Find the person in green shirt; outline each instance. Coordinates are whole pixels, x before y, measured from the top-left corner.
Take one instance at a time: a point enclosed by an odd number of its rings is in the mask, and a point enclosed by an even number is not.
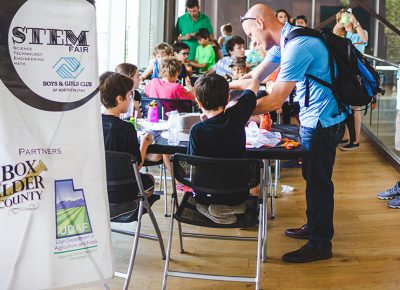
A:
[[[198,0],[186,0],[186,6],[187,12],[183,15],[178,18],[175,29],[175,34],[177,37],[177,41],[182,41],[187,44],[190,48],[190,52],[188,60],[194,60],[196,51],[198,44],[197,40],[195,36],[197,32],[201,29],[207,29],[210,33],[210,39],[214,39],[213,33],[213,29],[209,18],[204,14],[200,12]]]
[[[214,49],[209,40],[211,34],[205,29],[200,29],[196,36],[199,44],[196,49],[195,57],[195,61],[188,61],[192,66],[200,69],[200,73],[205,73],[212,68],[215,64],[216,57]]]

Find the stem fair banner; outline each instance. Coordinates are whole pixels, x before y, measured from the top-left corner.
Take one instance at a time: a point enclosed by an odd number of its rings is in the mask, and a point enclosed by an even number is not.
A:
[[[42,289],[66,287],[74,285],[92,283],[104,284],[113,274],[105,164],[98,86],[95,7],[93,1],[81,0],[0,0],[0,205],[1,246],[0,251],[0,289]]]

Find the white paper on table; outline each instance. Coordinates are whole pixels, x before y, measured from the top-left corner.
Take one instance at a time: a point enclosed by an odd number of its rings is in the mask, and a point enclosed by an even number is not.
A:
[[[277,145],[280,141],[281,135],[279,132],[272,132],[265,130],[256,129],[254,126],[249,127],[245,127],[246,135],[246,142],[256,148],[259,148],[265,145],[269,147],[273,147]]]
[[[182,133],[184,132],[179,132],[179,141],[188,142],[189,140],[190,134]],[[165,131],[161,133],[161,137],[165,139],[169,139],[169,131]]]
[[[137,123],[141,128],[142,130],[147,131],[151,130],[152,131],[161,131],[168,130],[168,122],[167,122],[163,120],[158,120],[160,121],[156,123],[150,122],[145,119],[138,119]]]

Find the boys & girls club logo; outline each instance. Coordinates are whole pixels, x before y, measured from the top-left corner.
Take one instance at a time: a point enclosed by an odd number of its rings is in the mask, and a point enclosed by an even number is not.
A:
[[[74,57],[61,57],[57,62],[53,67],[53,68],[60,77],[64,79],[76,79],[81,73],[84,69],[79,61]]]
[[[79,0],[67,5],[65,1],[33,0],[12,0],[7,8],[8,13],[15,16],[2,19],[2,25],[9,36],[0,40],[0,46],[7,48],[8,52],[0,53],[0,79],[12,94],[21,101],[34,108],[46,111],[69,111],[80,107],[94,97],[98,92],[97,60],[96,45],[95,8],[91,0]],[[65,19],[76,19],[73,21],[65,21]]]

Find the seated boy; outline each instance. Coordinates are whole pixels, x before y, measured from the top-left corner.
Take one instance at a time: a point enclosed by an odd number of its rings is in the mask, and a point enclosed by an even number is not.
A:
[[[118,73],[110,72],[106,72],[101,75],[100,80],[100,95],[101,101],[106,109],[102,115],[102,121],[105,150],[124,152],[130,153],[137,158],[139,170],[145,159],[148,146],[152,143],[153,138],[150,132],[142,136],[140,144],[139,144],[136,131],[133,125],[120,119],[119,116],[127,111],[132,97],[132,91],[134,83],[132,79]],[[139,192],[138,186],[131,188],[122,187],[109,193],[109,203],[120,203],[130,201],[136,198]],[[141,177],[145,192],[148,197],[152,195],[154,188],[154,178],[149,174],[141,174]],[[152,159],[151,155],[148,155],[148,159]]]
[[[193,126],[191,130],[189,143],[188,154],[208,157],[225,158],[244,158],[246,151],[245,147],[246,141],[245,126],[256,105],[256,94],[259,88],[259,83],[255,80],[243,80],[245,90],[235,106],[225,109],[229,99],[229,85],[225,78],[219,75],[215,74],[200,77],[196,83],[194,88],[197,101],[207,119]],[[196,192],[195,197],[197,204],[197,209],[203,214],[216,223],[230,224],[236,222],[236,214],[244,213],[246,208],[244,203],[250,192],[241,192],[227,196],[222,195],[210,196],[208,193]]]
[[[179,74],[181,70],[182,64],[179,60],[174,57],[167,57],[162,59],[159,65],[159,73],[160,79],[153,79],[146,85],[145,89],[145,93],[148,97],[152,98],[169,99],[194,100],[194,95],[192,92],[193,88],[190,81],[189,77],[186,77],[186,85],[190,91],[187,91],[181,84],[177,83]],[[166,112],[170,111],[169,108],[164,108]]]
[[[183,42],[175,42],[173,46],[174,57],[178,59],[182,63],[182,67],[180,72],[178,76],[178,79],[182,82],[184,82],[180,84],[185,85],[185,80],[187,76],[191,77],[192,70],[191,66],[188,62],[188,56],[190,52],[190,47],[186,44]]]
[[[171,46],[167,43],[160,43],[154,48],[153,53],[154,58],[150,60],[149,64],[145,71],[141,74],[140,79],[141,83],[142,82],[150,77],[150,79],[157,78],[159,78],[159,67],[158,67],[160,62],[164,57],[171,56],[173,55],[173,51]]]
[[[247,68],[246,61],[242,59],[234,59],[229,67],[231,68],[232,72],[232,80],[238,80],[242,77],[247,73]]]
[[[215,52],[211,44],[210,39],[210,32],[206,29],[202,28],[195,34],[198,40],[199,46],[196,47],[195,61],[189,61],[189,64],[194,67],[199,68],[201,73],[205,73],[211,69],[215,64]]]
[[[212,71],[214,71],[218,74],[222,76],[232,76],[232,71],[230,67],[230,66],[235,59],[245,59],[245,41],[239,36],[232,36],[226,43],[226,50],[228,51],[229,55],[219,60],[213,68]]]

